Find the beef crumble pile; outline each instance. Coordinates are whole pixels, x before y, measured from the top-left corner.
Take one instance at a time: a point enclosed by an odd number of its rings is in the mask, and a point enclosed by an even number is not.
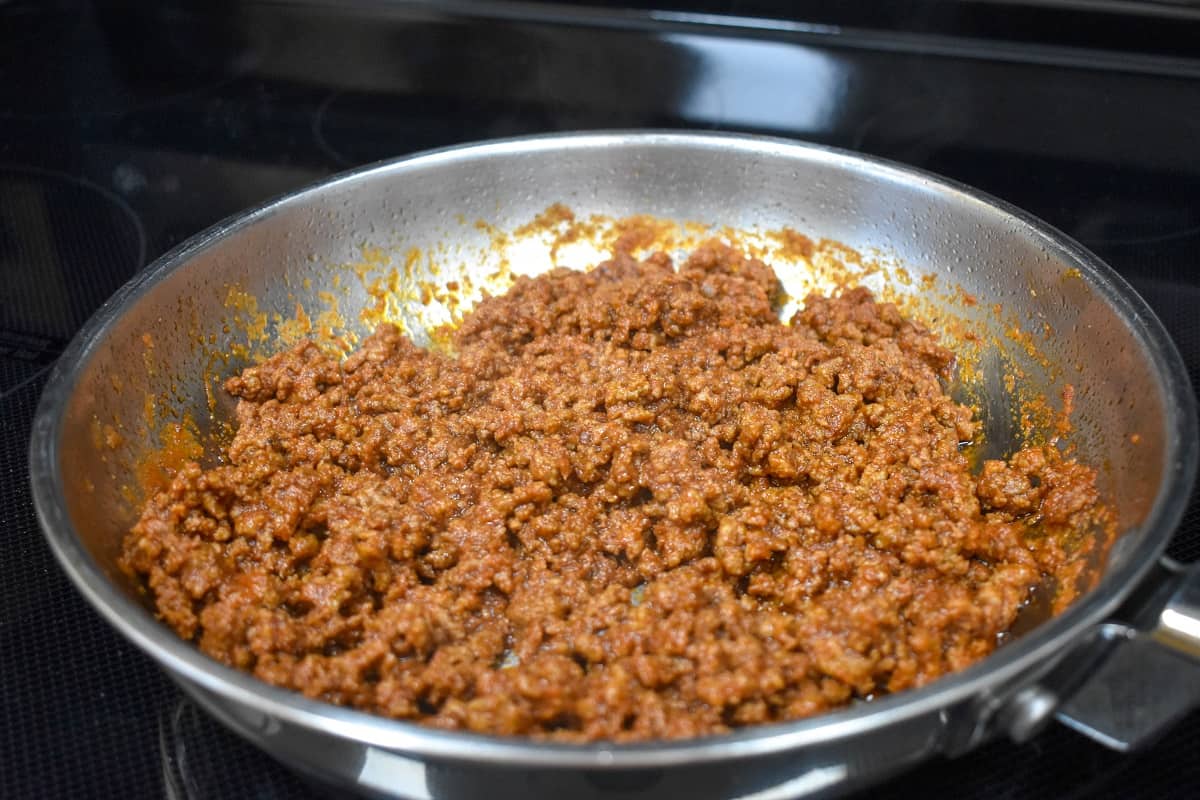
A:
[[[557,270],[482,302],[451,335],[451,353],[418,349],[395,327],[383,325],[342,363],[306,342],[228,380],[226,389],[239,398],[237,436],[214,469],[188,464],[149,503],[125,542],[124,568],[144,578],[164,620],[210,655],[269,682],[329,701],[445,728],[576,740],[692,737],[818,713],[857,699],[919,686],[988,655],[1037,586],[1073,584],[1100,517],[1093,472],[1048,447],[1027,449],[973,473],[960,445],[976,433],[971,414],[944,391],[953,356],[927,331],[859,287],[834,298],[811,295],[788,325],[777,319],[780,286],[770,267],[715,242],[699,248],[677,271],[663,254],[639,262],[623,252],[588,273]]]

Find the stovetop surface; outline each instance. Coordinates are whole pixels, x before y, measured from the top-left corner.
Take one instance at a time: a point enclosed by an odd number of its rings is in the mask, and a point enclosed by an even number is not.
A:
[[[50,364],[87,317],[147,261],[227,215],[352,166],[427,148],[480,139],[555,130],[659,127],[762,132],[833,144],[906,162],[974,185],[1039,215],[1100,254],[1143,294],[1173,333],[1195,382],[1200,372],[1200,64],[1184,46],[1197,22],[1185,14],[1159,18],[1159,34],[1138,42],[1114,36],[1121,20],[1110,14],[1061,36],[1021,33],[1011,14],[1004,38],[984,36],[948,3],[907,3],[920,22],[900,31],[837,18],[831,4],[814,4],[817,23],[780,13],[770,26],[750,18],[770,3],[716,3],[660,5],[605,3],[584,11],[547,4],[318,4],[165,2],[150,9],[78,0],[36,3],[0,1],[0,536],[0,797],[310,798],[328,796],[220,727],[185,698],[153,663],[114,633],[75,592],[42,542],[30,500],[26,456],[30,422]],[[1200,796],[1200,716],[1194,713],[1145,753],[1120,757],[1057,725],[1022,747],[999,741],[961,759],[926,764],[864,796],[1042,797],[1103,798]],[[1170,550],[1183,561],[1200,557],[1200,519],[1194,502]]]

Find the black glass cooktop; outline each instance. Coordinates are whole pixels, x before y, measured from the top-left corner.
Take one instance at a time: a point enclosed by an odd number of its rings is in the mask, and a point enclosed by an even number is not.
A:
[[[146,7],[104,2],[0,0],[0,537],[0,798],[311,798],[329,795],[270,760],[205,716],[146,658],[111,631],[70,586],[41,540],[29,498],[26,455],[30,421],[49,366],[92,310],[150,259],[228,214],[348,167],[425,148],[492,137],[570,129],[674,127],[762,132],[833,144],[906,162],[970,183],[1036,213],[1097,251],[1142,292],[1175,336],[1195,380],[1200,377],[1200,95],[1200,15],[1179,4],[906,2],[877,13],[836,3],[600,3],[588,8],[550,3],[312,3],[166,2]],[[1144,753],[1120,757],[1058,726],[1020,747],[1001,741],[957,760],[926,764],[867,796],[1146,798],[1200,796],[1200,716],[1194,714]],[[1200,557],[1200,519],[1194,505],[1170,549],[1184,561]]]

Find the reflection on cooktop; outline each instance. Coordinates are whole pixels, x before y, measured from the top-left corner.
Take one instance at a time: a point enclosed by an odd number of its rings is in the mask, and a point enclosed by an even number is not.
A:
[[[0,167],[0,281],[6,300],[0,304],[0,346],[7,357],[32,359],[57,352],[102,300],[133,275],[146,259],[146,241],[140,220],[120,197],[91,183],[60,173],[25,167]]]
[[[639,37],[606,30],[602,39],[588,31],[563,28],[546,31],[523,27],[506,28],[502,36],[487,26],[447,26],[399,27],[383,42],[364,38],[364,47],[374,48],[374,69],[357,75],[324,100],[314,122],[314,133],[323,151],[345,167],[418,150],[475,140],[557,130],[642,127],[707,126],[720,106],[704,81],[696,80],[703,72],[700,55],[691,51],[703,42],[697,37],[659,37],[649,46]],[[282,60],[272,68],[293,72],[305,67]],[[695,119],[680,118],[686,108],[693,108]],[[695,40],[691,48],[682,40]]]
[[[339,92],[329,96],[321,105],[313,121],[314,136],[321,150],[340,166],[349,167],[410,152],[478,139],[506,137],[553,127],[552,120],[545,110],[532,105],[515,105],[444,95],[415,95],[391,96],[359,93]]]
[[[266,758],[251,745],[228,731],[186,697],[180,697],[178,702],[164,705],[159,712],[158,735],[164,796],[170,800],[208,800],[225,797],[302,800],[345,797],[326,787],[307,783],[295,773]],[[249,762],[259,764],[255,770],[235,770],[230,768]],[[252,773],[253,778],[249,785],[239,773]]]
[[[210,14],[198,3],[181,0],[147,5],[77,0],[20,0],[0,4],[0,77],[0,118],[76,117],[123,112],[209,88],[243,73],[259,61],[262,55],[244,42],[235,27]]]
[[[1148,202],[1134,206],[1101,201],[1091,208],[1087,217],[1081,220],[1074,233],[1077,238],[1094,246],[1109,245],[1131,245],[1163,243],[1179,239],[1200,238],[1200,206],[1186,202],[1175,204],[1160,202]]]

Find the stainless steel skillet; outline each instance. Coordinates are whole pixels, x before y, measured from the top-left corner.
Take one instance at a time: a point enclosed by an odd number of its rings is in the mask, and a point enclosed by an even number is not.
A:
[[[956,755],[996,734],[1025,738],[1054,715],[1118,747],[1134,746],[1199,699],[1200,579],[1161,557],[1186,504],[1198,464],[1195,402],[1182,361],[1154,314],[1120,277],[1079,245],[1035,219],[971,190],[907,168],[832,149],[757,137],[674,133],[606,133],[534,137],[452,148],[365,168],[289,195],[204,232],[152,264],[106,303],[73,341],[47,384],[34,426],[29,463],[35,503],[49,544],[80,591],[119,631],[157,660],[202,707],[279,759],[329,781],[372,793],[416,798],[570,796],[665,796],[771,798],[833,792],[868,782],[938,753]],[[514,230],[557,201],[584,215],[645,215],[755,233],[786,226],[872,254],[885,268],[862,276],[939,320],[976,331],[977,392],[992,449],[1017,447],[1012,417],[1019,400],[1003,383],[1014,372],[1052,397],[1063,382],[1076,386],[1074,444],[1081,459],[1102,466],[1101,491],[1121,517],[1121,534],[1104,564],[1095,565],[1097,585],[1059,617],[1043,621],[971,669],[922,688],[824,716],[706,739],[668,744],[565,746],[442,732],[324,704],[270,686],[213,662],[156,620],[115,564],[122,537],[136,515],[134,496],[146,459],[173,421],[206,436],[218,430],[231,409],[213,388],[221,377],[295,331],[296,312],[331,335],[364,333],[379,303],[418,335],[456,310],[435,286],[489,286],[513,271],[548,268],[550,244],[535,237],[516,242]],[[804,287],[813,264],[787,264],[782,252],[775,265],[788,286]],[[1117,688],[1138,697],[1135,713],[1111,701]],[[506,233],[512,251],[496,252]]]

